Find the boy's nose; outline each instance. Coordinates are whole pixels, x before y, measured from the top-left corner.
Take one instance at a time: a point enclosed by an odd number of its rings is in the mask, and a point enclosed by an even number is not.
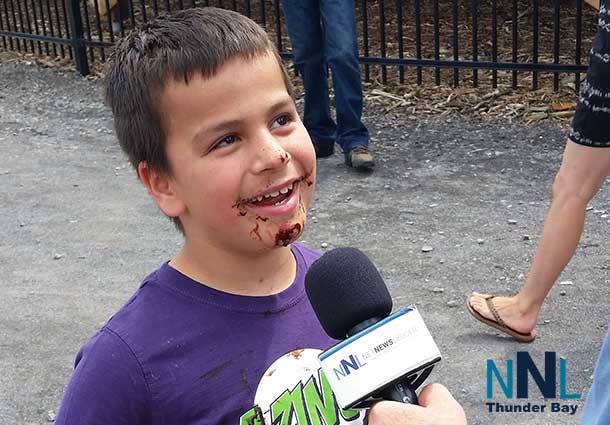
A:
[[[254,147],[255,151],[254,160],[252,163],[254,173],[259,173],[270,170],[275,170],[284,167],[292,159],[290,154],[276,138],[269,134],[262,136],[260,143],[256,143]]]

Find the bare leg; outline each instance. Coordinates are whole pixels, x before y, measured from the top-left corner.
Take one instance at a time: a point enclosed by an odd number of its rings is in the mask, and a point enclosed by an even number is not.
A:
[[[565,149],[562,163],[553,183],[553,198],[529,274],[519,293],[512,297],[495,297],[492,302],[507,325],[517,331],[525,333],[534,331],[542,304],[557,278],[573,256],[578,244],[584,225],[586,206],[599,190],[610,170],[610,149],[587,147],[568,141]],[[483,295],[475,292],[470,299],[470,305],[483,316],[493,320],[493,316],[487,306]]]

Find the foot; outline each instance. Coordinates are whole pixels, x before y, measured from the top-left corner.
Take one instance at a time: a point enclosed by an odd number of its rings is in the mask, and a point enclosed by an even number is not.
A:
[[[530,311],[526,308],[522,308],[517,297],[499,297],[497,296],[493,298],[493,304],[506,325],[514,330],[525,334],[530,333],[536,337],[535,327],[537,321],[538,311]],[[487,319],[494,321],[495,319],[487,304],[486,300],[487,294],[481,294],[474,291],[469,299],[470,305],[474,310]]]
[[[372,154],[367,147],[361,146],[353,146],[349,151],[345,153],[345,163],[349,166],[361,170],[372,170],[374,167],[374,158]]]

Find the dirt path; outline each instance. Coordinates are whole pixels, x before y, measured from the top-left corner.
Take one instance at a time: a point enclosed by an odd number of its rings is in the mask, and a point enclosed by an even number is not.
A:
[[[317,193],[304,240],[313,247],[357,246],[367,252],[380,269],[399,307],[416,302],[444,355],[443,364],[433,372],[433,380],[446,384],[463,404],[472,424],[574,424],[579,415],[547,412],[539,414],[488,414],[486,403],[486,359],[502,365],[518,351],[528,351],[540,366],[544,351],[554,351],[568,361],[567,391],[585,394],[590,385],[593,368],[610,317],[609,228],[610,193],[607,185],[593,202],[581,244],[574,259],[561,278],[574,284],[554,287],[541,315],[540,338],[533,345],[520,345],[488,332],[471,319],[462,304],[472,289],[508,293],[516,290],[525,277],[550,199],[550,187],[564,144],[564,132],[550,121],[528,127],[497,121],[482,123],[454,116],[440,118],[386,114],[374,106],[365,111],[380,165],[373,175],[357,174],[343,165],[339,155],[319,161]],[[171,224],[155,208],[114,142],[110,115],[101,102],[99,83],[83,79],[74,73],[19,64],[0,64],[0,258],[0,424],[44,424],[53,418],[67,382],[77,350],[129,296],[145,274],[173,255],[181,241]],[[545,403],[535,385],[530,383],[530,399],[518,402]],[[490,401],[507,402],[499,396]],[[422,253],[424,245],[434,249]]]

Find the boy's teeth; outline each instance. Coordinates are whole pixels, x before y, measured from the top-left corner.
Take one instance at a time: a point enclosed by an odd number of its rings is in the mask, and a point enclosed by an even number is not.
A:
[[[276,191],[277,192],[273,192],[269,194],[264,195],[265,198],[274,197],[275,197],[279,196],[280,192]]]
[[[283,188],[278,191],[256,197],[256,198],[253,199],[258,202],[271,197],[276,197],[280,195],[281,194],[285,195],[286,194],[293,189],[293,185],[292,183],[285,187]],[[274,205],[278,205],[282,202],[279,202]]]

